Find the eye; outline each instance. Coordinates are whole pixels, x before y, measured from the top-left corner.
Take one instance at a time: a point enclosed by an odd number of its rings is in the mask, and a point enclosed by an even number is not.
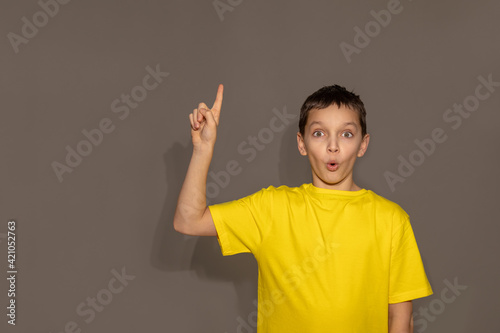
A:
[[[321,131],[314,131],[312,135],[315,137],[320,137],[324,135]]]
[[[342,136],[349,138],[353,137],[353,134],[352,133],[347,131],[348,132],[344,132],[343,131]]]

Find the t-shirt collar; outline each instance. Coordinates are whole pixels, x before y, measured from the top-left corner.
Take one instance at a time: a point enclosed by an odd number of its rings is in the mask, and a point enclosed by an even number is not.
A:
[[[368,190],[363,188],[363,189],[355,191],[339,190],[332,189],[328,189],[317,187],[311,183],[307,183],[302,185],[307,192],[313,195],[318,196],[327,196],[331,197],[338,196],[342,196],[355,197],[360,196],[365,194],[369,191]]]

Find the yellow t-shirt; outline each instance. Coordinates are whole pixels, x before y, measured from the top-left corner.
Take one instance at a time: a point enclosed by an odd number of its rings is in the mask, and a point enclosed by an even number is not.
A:
[[[376,194],[370,190],[346,191],[319,188],[311,184],[304,184],[298,187],[281,186],[277,188],[271,186],[241,199],[209,206],[218,234],[217,238],[224,256],[251,251],[258,263],[258,321],[244,323],[257,327],[257,333],[322,333],[326,332],[343,333],[369,333],[388,332],[388,304],[397,303],[427,296],[433,293],[427,278],[408,215],[399,205]]]

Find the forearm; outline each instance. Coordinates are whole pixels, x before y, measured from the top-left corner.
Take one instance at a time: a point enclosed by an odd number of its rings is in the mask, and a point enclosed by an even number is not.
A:
[[[204,145],[206,146],[193,147],[193,151],[184,182],[180,192],[174,217],[174,228],[177,230],[186,230],[192,223],[196,223],[201,219],[206,208],[206,185],[208,172],[213,154],[214,147],[211,145]]]

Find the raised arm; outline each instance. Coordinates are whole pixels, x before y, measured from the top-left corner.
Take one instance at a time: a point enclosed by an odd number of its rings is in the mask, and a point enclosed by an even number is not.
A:
[[[223,96],[223,86],[221,83],[218,88],[216,99],[210,110],[204,103],[200,103],[197,108],[189,116],[191,127],[191,132],[193,147],[193,152],[184,182],[179,195],[173,222],[175,230],[181,233],[189,235],[208,236],[216,236],[217,234],[211,215],[206,203],[206,186],[208,171],[213,154],[220,114]]]

